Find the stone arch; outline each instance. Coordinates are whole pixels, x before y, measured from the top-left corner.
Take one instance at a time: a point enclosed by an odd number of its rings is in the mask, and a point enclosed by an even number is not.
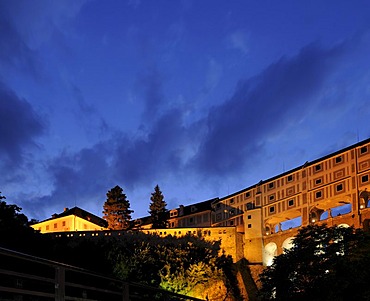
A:
[[[283,252],[285,253],[285,249],[288,250],[292,248],[293,246],[293,241],[294,237],[290,237],[286,239],[285,239],[282,245]]]
[[[321,209],[316,207],[313,207],[310,211],[310,223],[314,223],[318,221],[319,221],[321,216],[324,211],[324,210]]]
[[[270,266],[273,262],[274,257],[277,255],[277,247],[276,243],[272,242],[270,242],[264,247],[263,258],[263,264],[266,266]]]
[[[350,226],[348,224],[344,223],[340,224],[339,223],[338,227],[349,228]]]

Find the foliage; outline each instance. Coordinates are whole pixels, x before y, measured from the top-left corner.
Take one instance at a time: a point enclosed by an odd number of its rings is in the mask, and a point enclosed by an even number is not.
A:
[[[304,300],[370,300],[370,289],[368,285],[368,281],[370,274],[370,237],[361,230],[357,229],[340,227],[328,227],[324,225],[311,225],[300,229],[298,234],[293,240],[293,247],[275,258],[273,264],[264,271],[260,277],[262,285],[260,292],[263,300]]]
[[[22,209],[16,205],[12,204],[8,204],[4,201],[0,201],[0,246],[21,251],[26,251],[30,252],[38,247],[37,241],[40,237],[29,225],[27,216],[20,212]]]
[[[149,212],[152,218],[152,223],[153,221],[152,228],[156,229],[165,228],[166,228],[166,215],[167,211],[166,207],[167,205],[165,201],[164,202],[164,197],[158,185],[156,185],[154,191],[151,195],[151,203],[149,207],[150,211]]]
[[[236,291],[229,290],[225,270],[227,269],[232,270],[232,261],[231,257],[223,255],[219,256],[220,246],[220,242],[210,242],[203,239],[192,236],[176,237],[168,236],[163,238],[156,235],[151,235],[138,232],[129,232],[116,240],[110,253],[110,260],[115,266],[114,271],[117,276],[122,279],[160,287],[173,292],[199,297],[202,293],[204,298],[211,293],[209,288],[217,282],[219,291],[223,291],[224,296],[229,292],[230,294]],[[223,290],[219,289],[223,286]]]
[[[104,211],[103,212],[104,216],[103,217],[108,223],[108,228],[112,230],[119,230],[126,229],[130,226],[131,215],[134,211],[130,209],[130,203],[127,199],[126,194],[123,193],[123,189],[117,185],[106,193],[107,199],[103,207]]]

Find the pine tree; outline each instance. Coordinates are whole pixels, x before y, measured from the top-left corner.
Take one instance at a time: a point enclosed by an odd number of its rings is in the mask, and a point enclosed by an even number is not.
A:
[[[151,195],[151,203],[149,207],[149,212],[152,218],[152,228],[156,229],[161,228],[166,228],[167,219],[166,215],[167,211],[166,207],[167,205],[165,201],[164,202],[164,197],[158,185],[157,184],[154,190],[154,191]]]
[[[112,230],[124,230],[128,228],[131,219],[131,215],[134,211],[130,209],[130,203],[127,199],[126,194],[123,193],[123,189],[117,185],[106,193],[107,199],[103,207],[104,211],[103,212],[104,216],[103,217],[108,223],[108,228]]]

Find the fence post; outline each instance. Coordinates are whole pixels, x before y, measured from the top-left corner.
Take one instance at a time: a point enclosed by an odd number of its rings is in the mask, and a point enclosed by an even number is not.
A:
[[[64,301],[65,299],[65,268],[63,267],[55,267],[55,301]]]
[[[129,301],[129,284],[127,282],[123,282],[122,285],[122,301]]]

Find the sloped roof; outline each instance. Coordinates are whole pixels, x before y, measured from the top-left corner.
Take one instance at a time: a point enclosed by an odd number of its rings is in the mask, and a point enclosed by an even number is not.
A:
[[[74,207],[70,209],[65,209],[62,213],[58,214],[53,214],[52,218],[47,219],[42,222],[68,216],[72,215],[77,216],[85,220],[90,221],[90,222],[103,227],[107,227],[107,222],[103,219],[85,210],[78,207]]]

